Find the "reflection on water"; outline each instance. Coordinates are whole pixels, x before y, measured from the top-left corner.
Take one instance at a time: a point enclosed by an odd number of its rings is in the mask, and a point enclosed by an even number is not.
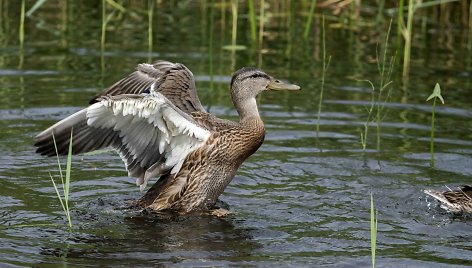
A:
[[[72,233],[63,243],[61,247],[55,244],[50,247],[41,247],[40,252],[44,257],[39,262],[46,262],[51,257],[58,257],[65,258],[72,263],[83,265],[95,265],[98,257],[100,263],[105,263],[109,265],[120,265],[125,258],[129,262],[135,262],[147,266],[160,263],[178,263],[192,266],[198,263],[203,259],[212,259],[207,265],[219,265],[249,258],[261,245],[251,240],[251,229],[236,228],[231,219],[222,219],[206,216],[184,216],[151,214],[143,212],[134,212],[108,211],[97,213],[94,223],[85,225],[77,232]],[[90,215],[85,217],[90,221]],[[102,204],[102,209],[107,209]],[[94,208],[88,207],[89,210]]]
[[[0,0],[0,7],[9,12],[0,12],[0,132],[0,265],[53,266],[222,266],[303,266],[370,267],[370,192],[374,194],[375,203],[379,213],[377,265],[407,267],[447,267],[472,264],[470,237],[472,222],[467,215],[452,215],[440,209],[436,202],[422,193],[425,188],[443,189],[470,182],[472,159],[472,110],[470,106],[470,66],[464,66],[464,51],[448,49],[429,49],[428,44],[416,43],[413,54],[428,55],[426,62],[413,60],[409,84],[402,84],[399,76],[394,77],[394,87],[379,129],[379,148],[376,143],[377,128],[371,125],[366,151],[361,150],[360,135],[367,117],[366,108],[370,103],[370,89],[356,79],[378,80],[377,66],[368,60],[375,56],[376,43],[369,34],[340,28],[328,21],[327,46],[332,59],[326,82],[320,120],[320,132],[316,133],[320,69],[319,35],[306,43],[297,33],[298,19],[289,20],[288,14],[267,18],[261,65],[267,72],[300,84],[303,89],[299,94],[268,92],[258,99],[260,111],[267,128],[266,142],[242,167],[221,198],[233,214],[223,219],[207,216],[172,216],[122,209],[141,195],[132,178],[128,178],[119,157],[113,152],[73,157],[71,190],[73,230],[69,231],[49,177],[58,173],[55,160],[35,155],[32,136],[53,123],[84,107],[95,94],[130,72],[136,64],[147,60],[147,28],[141,4],[109,21],[105,51],[102,59],[100,49],[100,20],[97,9],[82,1],[48,2],[29,21],[23,54],[18,54],[17,33],[16,8]],[[254,46],[234,53],[219,48],[230,43],[231,21],[230,11],[220,6],[215,19],[213,67],[215,74],[209,74],[208,41],[208,10],[202,4],[161,1],[154,16],[155,32],[153,57],[185,63],[195,75],[201,101],[216,116],[237,120],[228,92],[228,85],[234,66],[257,65],[259,51]],[[436,170],[429,168],[430,106],[424,101],[439,80],[447,104],[436,107]],[[238,20],[238,44],[250,44],[249,21],[244,17]],[[441,32],[418,32],[414,40],[441,40]],[[448,39],[461,44],[461,37],[454,31],[448,31]]]

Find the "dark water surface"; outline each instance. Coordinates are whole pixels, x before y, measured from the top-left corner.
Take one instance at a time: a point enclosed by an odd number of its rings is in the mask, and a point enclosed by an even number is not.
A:
[[[369,28],[353,31],[332,26],[327,29],[327,47],[332,59],[326,82],[318,136],[316,130],[321,71],[319,18],[315,18],[314,37],[307,42],[302,39],[302,18],[290,21],[287,14],[272,14],[265,26],[264,51],[260,58],[257,49],[251,47],[247,17],[239,17],[238,44],[245,44],[248,49],[232,53],[221,48],[231,43],[231,15],[229,7],[215,9],[215,27],[213,41],[214,85],[211,84],[209,58],[209,6],[180,1],[158,5],[155,14],[153,59],[164,59],[184,63],[194,72],[202,103],[216,116],[237,120],[229,95],[228,84],[234,70],[245,65],[259,65],[272,75],[298,83],[304,89],[300,92],[267,92],[258,99],[260,112],[267,128],[266,142],[242,167],[221,198],[234,214],[224,219],[207,216],[169,217],[122,209],[128,202],[142,196],[132,178],[128,178],[120,158],[112,152],[73,157],[71,198],[73,229],[69,230],[49,177],[58,173],[55,159],[42,157],[34,153],[33,136],[55,122],[87,105],[89,98],[131,71],[137,63],[148,61],[146,6],[137,6],[121,15],[117,13],[108,26],[106,47],[102,58],[100,51],[100,7],[72,1],[67,5],[54,3],[44,6],[26,21],[25,49],[21,53],[17,41],[19,10],[11,1],[1,1],[0,31],[0,265],[41,266],[158,266],[301,266],[370,267],[370,195],[372,191],[378,213],[378,247],[376,264],[380,267],[447,267],[472,265],[472,222],[470,217],[447,214],[421,192],[426,188],[444,189],[472,182],[472,103],[470,51],[465,50],[459,28],[446,34],[454,47],[435,43],[446,33],[434,30],[415,35],[409,83],[402,83],[400,68],[394,71],[393,86],[380,127],[378,146],[375,124],[369,128],[367,150],[362,150],[360,135],[367,116],[365,107],[370,105],[371,87],[358,79],[379,80],[375,59],[376,42],[384,37],[371,37]],[[438,105],[436,113],[436,170],[429,169],[429,145],[431,103],[425,102],[437,81],[441,84],[446,105]]]

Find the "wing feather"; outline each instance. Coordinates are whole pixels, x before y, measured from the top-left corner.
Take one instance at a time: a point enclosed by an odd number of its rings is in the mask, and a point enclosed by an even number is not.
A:
[[[58,150],[60,154],[67,154],[67,149],[70,133],[73,128],[73,153],[79,153],[91,151],[110,146],[116,149],[124,162],[130,176],[138,177],[137,182],[143,189],[151,177],[161,175],[167,172],[174,174],[179,171],[187,155],[204,144],[210,135],[210,131],[200,126],[188,115],[177,108],[162,94],[157,92],[147,95],[127,95],[104,97],[98,102],[78,112],[59,122],[36,136],[37,152],[48,155],[54,155],[55,151],[52,142],[52,131],[58,143]]]
[[[196,92],[195,81],[193,74],[187,67],[179,63],[173,63],[166,61],[157,61],[152,64],[143,63],[137,66],[136,71],[124,78],[114,84],[90,101],[90,105],[99,101],[102,96],[113,96],[127,94],[141,94],[151,89],[162,94],[174,105],[182,111],[188,114],[195,111],[199,111],[206,112],[201,104]]]

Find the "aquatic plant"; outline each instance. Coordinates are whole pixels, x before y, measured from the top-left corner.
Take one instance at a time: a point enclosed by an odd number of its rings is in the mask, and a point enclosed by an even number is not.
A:
[[[258,67],[261,67],[262,65],[262,59],[263,35],[264,31],[265,11],[265,0],[260,0],[260,7],[259,22],[258,41],[259,50],[258,57]]]
[[[317,116],[316,133],[316,135],[317,139],[319,134],[320,121],[321,107],[322,109],[323,94],[325,82],[326,73],[330,63],[331,57],[330,55],[327,60],[326,55],[326,48],[325,27],[325,20],[323,15],[322,20],[322,32],[323,58],[322,75],[320,92],[319,99]]]
[[[309,12],[305,26],[303,37],[306,39],[308,38],[309,32],[312,24],[314,13],[316,6],[316,0],[312,0],[311,3]]]
[[[25,12],[25,0],[22,0],[21,3],[21,11],[20,20],[19,35],[19,39],[20,47],[22,50],[24,43],[24,30]]]
[[[377,95],[375,94],[376,88],[371,80],[358,80],[369,83],[371,87],[371,99],[369,108],[366,108],[368,115],[364,125],[364,132],[361,131],[361,142],[363,150],[366,149],[369,125],[372,121],[375,122],[377,135],[376,138],[376,145],[377,150],[380,150],[380,128],[381,122],[384,116],[382,112],[383,112],[385,105],[389,100],[392,82],[391,78],[394,67],[396,57],[396,53],[387,61],[388,44],[392,23],[391,19],[386,36],[383,49],[382,58],[379,57],[378,50],[376,50],[377,66],[380,78],[380,82]],[[373,115],[375,109],[375,115]]]
[[[232,0],[231,2],[232,20],[232,36],[231,40],[232,40],[231,44],[234,49],[236,46],[237,34],[238,16],[238,0]]]
[[[101,19],[102,17],[101,26],[101,51],[103,55],[103,53],[106,39],[106,30],[108,22],[111,20],[117,10],[123,13],[127,10],[121,5],[113,0],[102,0]],[[111,14],[106,15],[106,10],[107,4],[114,8],[113,12],[109,13]]]
[[[250,22],[251,35],[251,39],[254,43],[257,40],[256,25],[255,11],[254,4],[254,0],[249,0],[248,3],[249,14]]]
[[[414,4],[414,0],[409,0],[408,7],[407,25],[405,30],[403,34],[403,36],[405,40],[404,55],[403,64],[403,76],[404,78],[408,76],[409,72],[410,59],[411,47],[412,25],[413,17],[415,9]]]
[[[59,157],[56,141],[53,133],[52,132],[53,141],[56,153],[58,166],[62,187],[63,193],[63,197],[59,190],[51,173],[49,173],[52,183],[60,203],[66,216],[68,223],[70,229],[72,227],[72,223],[70,215],[69,204],[70,177],[71,170],[72,150],[72,146],[73,130],[71,130],[71,134],[70,139],[68,151],[66,167],[66,174],[64,179],[62,169]]]
[[[148,62],[151,62],[152,60],[153,40],[153,23],[154,5],[155,1],[153,0],[148,0]]]
[[[214,74],[213,57],[213,53],[214,25],[214,11],[215,7],[214,4],[214,0],[211,0],[210,7],[210,19],[209,40],[208,56],[209,64],[210,84],[210,90],[213,91],[214,87]]]
[[[101,47],[101,51],[103,55],[103,53],[105,44],[106,30],[107,23],[106,22],[106,0],[102,0],[102,7],[101,12],[102,10],[101,19],[102,17],[101,26],[101,43],[100,41]]]
[[[366,108],[367,112],[367,118],[363,125],[364,129],[364,131],[360,133],[361,144],[364,151],[366,149],[367,141],[369,126],[374,108],[375,102],[375,87],[371,81],[369,80],[359,80],[361,81],[369,83],[371,87],[371,98],[370,107]]]
[[[401,45],[401,38],[403,35],[403,29],[404,25],[403,18],[403,14],[404,0],[399,0],[398,4],[397,25],[397,47],[400,47]]]
[[[435,163],[434,154],[434,140],[435,120],[435,114],[436,100],[438,99],[440,100],[442,104],[444,104],[444,100],[441,94],[441,89],[439,83],[436,83],[433,92],[426,100],[427,101],[433,99],[432,110],[431,128],[430,145],[430,152],[431,158],[430,162],[431,164],[431,168],[434,168]]]
[[[472,2],[471,0],[469,7],[469,12],[468,31],[468,49],[471,50],[472,50]]]
[[[396,52],[390,59],[388,69],[386,65],[387,61],[387,56],[389,39],[392,23],[391,19],[385,40],[382,60],[379,60],[378,51],[377,54],[377,63],[378,71],[380,75],[380,80],[379,91],[377,96],[376,107],[376,119],[377,141],[377,150],[380,150],[380,125],[383,116],[382,112],[390,96],[391,87],[389,87],[393,81],[390,80],[393,71],[396,58]],[[384,99],[382,100],[383,95],[384,91],[387,91]]]
[[[377,237],[378,215],[378,211],[374,211],[374,206],[373,195],[371,191],[370,206],[370,231],[371,245],[371,249],[372,267],[375,267],[376,247]]]

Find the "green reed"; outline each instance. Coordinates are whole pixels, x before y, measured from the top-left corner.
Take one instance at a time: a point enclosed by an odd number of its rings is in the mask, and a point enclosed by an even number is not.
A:
[[[234,49],[236,47],[237,35],[238,16],[238,0],[232,0],[231,2],[232,20],[232,41],[231,45],[232,45]]]
[[[323,15],[322,18],[322,34],[323,62],[322,73],[321,86],[319,98],[318,109],[317,117],[316,132],[316,137],[318,138],[320,126],[320,117],[322,105],[324,88],[325,82],[326,73],[330,63],[331,57],[330,55],[327,59],[326,54],[326,47],[325,26],[325,19]]]
[[[371,100],[369,108],[366,108],[367,112],[367,118],[363,125],[364,128],[363,133],[361,130],[360,134],[361,144],[364,151],[366,149],[367,141],[369,126],[372,116],[373,110],[374,112],[375,100],[375,87],[373,83],[369,80],[358,80],[360,81],[369,83],[371,87]]]
[[[70,228],[72,227],[72,223],[70,215],[69,202],[70,178],[71,171],[72,153],[72,144],[73,132],[71,129],[71,133],[68,151],[66,167],[66,174],[64,179],[58,151],[56,141],[53,133],[52,132],[53,141],[55,148],[57,158],[57,162],[59,170],[60,179],[62,184],[63,196],[61,195],[53,177],[50,172],[49,174],[56,193],[67,219],[69,227]]]
[[[412,25],[413,17],[415,9],[414,4],[414,0],[409,0],[408,4],[408,8],[407,25],[405,31],[403,35],[405,40],[404,54],[403,65],[403,77],[405,78],[407,77],[409,73],[410,61],[411,47],[412,29]]]
[[[248,2],[249,12],[250,24],[251,34],[251,38],[254,43],[257,40],[256,25],[255,11],[254,4],[254,0],[249,0]]]
[[[262,65],[262,58],[263,52],[262,54],[263,42],[264,25],[265,15],[265,0],[260,0],[260,9],[259,22],[258,41],[259,50],[258,57],[258,67],[260,68]]]
[[[435,120],[435,116],[436,100],[438,99],[440,100],[442,104],[444,104],[444,100],[441,94],[441,89],[439,83],[436,83],[433,92],[426,100],[427,101],[433,99],[432,110],[431,128],[430,139],[430,149],[431,161],[430,159],[431,168],[434,168],[435,164],[434,153],[434,140]]]
[[[25,0],[22,0],[21,3],[21,10],[20,19],[19,34],[19,38],[20,48],[23,49],[24,43],[24,31],[25,13]]]
[[[388,102],[390,95],[392,81],[391,80],[391,76],[393,72],[396,56],[397,55],[391,56],[389,61],[387,61],[388,47],[390,33],[391,31],[392,21],[391,19],[385,40],[383,52],[381,58],[379,57],[378,50],[376,50],[377,65],[380,78],[380,83],[376,94],[376,88],[370,80],[359,80],[370,84],[371,88],[371,95],[370,106],[366,108],[368,115],[364,125],[364,132],[361,131],[361,143],[364,151],[366,149],[369,126],[371,122],[375,122],[377,132],[376,139],[377,150],[380,150],[380,127],[383,116],[383,111],[387,102]]]
[[[101,43],[100,41],[101,47],[102,55],[105,47],[106,29],[107,24],[106,15],[106,0],[102,0],[102,6],[101,13],[102,17],[101,26]]]
[[[384,9],[385,5],[385,0],[379,0],[378,10],[377,12],[376,23],[378,26],[382,22]]]
[[[397,35],[398,47],[400,47],[401,38],[403,34],[403,26],[404,28],[403,19],[403,14],[404,14],[403,10],[404,4],[404,0],[399,0],[398,4],[397,29]]]
[[[303,37],[306,39],[307,39],[311,28],[312,23],[317,1],[316,0],[312,0],[310,5],[310,9],[305,26]]]
[[[209,63],[210,83],[210,90],[213,91],[214,87],[214,76],[213,55],[213,49],[214,29],[214,11],[215,7],[214,4],[214,0],[211,0],[210,15],[210,21],[209,38],[209,42],[208,57]]]
[[[374,206],[373,195],[371,191],[370,206],[370,231],[371,247],[371,251],[372,267],[376,267],[375,266],[376,248],[378,224],[378,211],[375,211]]]
[[[155,1],[153,0],[148,0],[148,62],[151,62],[152,60],[153,40],[153,18]]]
[[[469,7],[469,13],[468,30],[468,49],[471,50],[472,50],[472,2],[471,0]]]
[[[394,67],[395,60],[396,58],[396,54],[390,58],[389,64],[387,67],[387,54],[388,50],[389,38],[391,30],[392,22],[391,18],[385,41],[382,59],[380,61],[377,51],[377,63],[378,71],[380,75],[380,82],[379,91],[377,96],[376,107],[376,118],[377,140],[377,150],[380,150],[380,124],[382,120],[382,112],[385,106],[385,104],[388,100],[390,96],[390,91],[391,87],[388,86],[393,82],[390,80]],[[387,93],[384,100],[382,100],[383,94],[386,89]]]

